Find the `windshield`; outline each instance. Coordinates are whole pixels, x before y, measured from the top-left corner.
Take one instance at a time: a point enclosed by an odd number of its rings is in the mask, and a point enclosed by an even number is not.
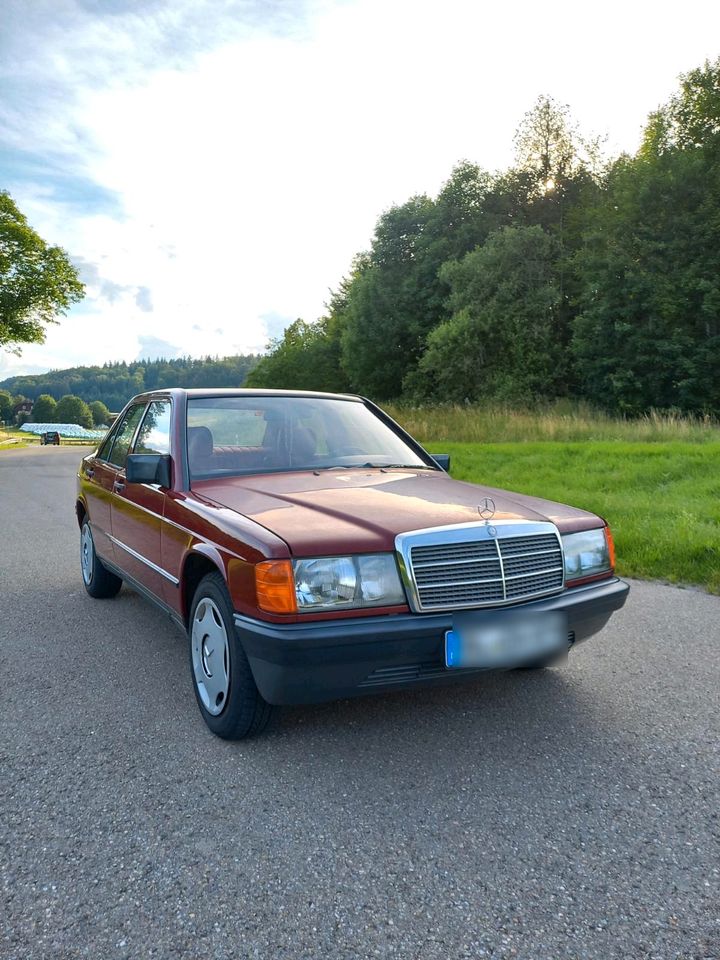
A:
[[[206,479],[210,477],[294,470],[348,469],[373,466],[380,467],[396,466],[433,469],[362,402],[327,398],[247,396],[189,399],[187,413],[187,446],[191,479]]]

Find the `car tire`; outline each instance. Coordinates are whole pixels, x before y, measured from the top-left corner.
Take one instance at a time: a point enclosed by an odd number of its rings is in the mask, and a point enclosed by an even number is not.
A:
[[[86,516],[82,521],[80,542],[82,579],[87,593],[95,599],[108,599],[116,596],[122,585],[122,580],[105,567],[96,554],[92,531],[88,520]]]
[[[203,719],[212,732],[223,739],[238,740],[257,735],[265,729],[274,711],[272,706],[263,699],[255,683],[249,663],[235,630],[232,604],[221,573],[210,573],[201,580],[193,598],[188,627],[190,666],[195,694]]]

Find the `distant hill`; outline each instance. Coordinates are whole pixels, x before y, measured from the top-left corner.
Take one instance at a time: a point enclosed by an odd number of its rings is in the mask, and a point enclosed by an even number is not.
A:
[[[68,394],[77,395],[87,402],[101,400],[111,411],[118,412],[131,397],[146,390],[169,387],[201,388],[208,387],[238,387],[243,385],[248,374],[260,358],[255,355],[239,355],[230,357],[195,359],[191,358],[144,360],[129,363],[121,362],[51,371],[44,374],[12,377],[0,382],[0,389],[35,400],[41,394],[49,394],[57,400]]]

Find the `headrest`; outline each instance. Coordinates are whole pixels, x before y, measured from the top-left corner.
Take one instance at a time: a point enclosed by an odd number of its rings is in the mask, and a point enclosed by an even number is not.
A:
[[[313,460],[316,453],[316,448],[317,444],[315,435],[313,431],[300,425],[296,425],[289,440],[289,451],[292,463],[299,465]]]
[[[188,427],[188,454],[191,464],[199,459],[212,456],[214,445],[213,437],[209,428],[205,426]]]

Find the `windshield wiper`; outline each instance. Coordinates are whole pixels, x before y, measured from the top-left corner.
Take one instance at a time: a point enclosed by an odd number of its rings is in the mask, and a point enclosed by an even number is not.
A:
[[[373,463],[370,459],[365,463],[332,463],[328,465],[324,464],[318,467],[311,467],[312,473],[320,473],[321,470],[431,470],[436,470],[439,468],[429,466],[423,463]]]
[[[417,470],[434,470],[438,468],[427,465],[413,465],[398,463],[382,463],[367,462],[360,464],[341,464],[316,466],[311,468],[315,474],[321,471],[346,469],[344,470],[358,469],[367,469],[371,468],[378,469],[391,469],[395,468]]]
[[[418,464],[386,463],[377,463],[367,462],[367,463],[360,465],[365,468],[372,468],[389,469],[394,468],[418,470],[432,470],[437,469],[428,465]]]

